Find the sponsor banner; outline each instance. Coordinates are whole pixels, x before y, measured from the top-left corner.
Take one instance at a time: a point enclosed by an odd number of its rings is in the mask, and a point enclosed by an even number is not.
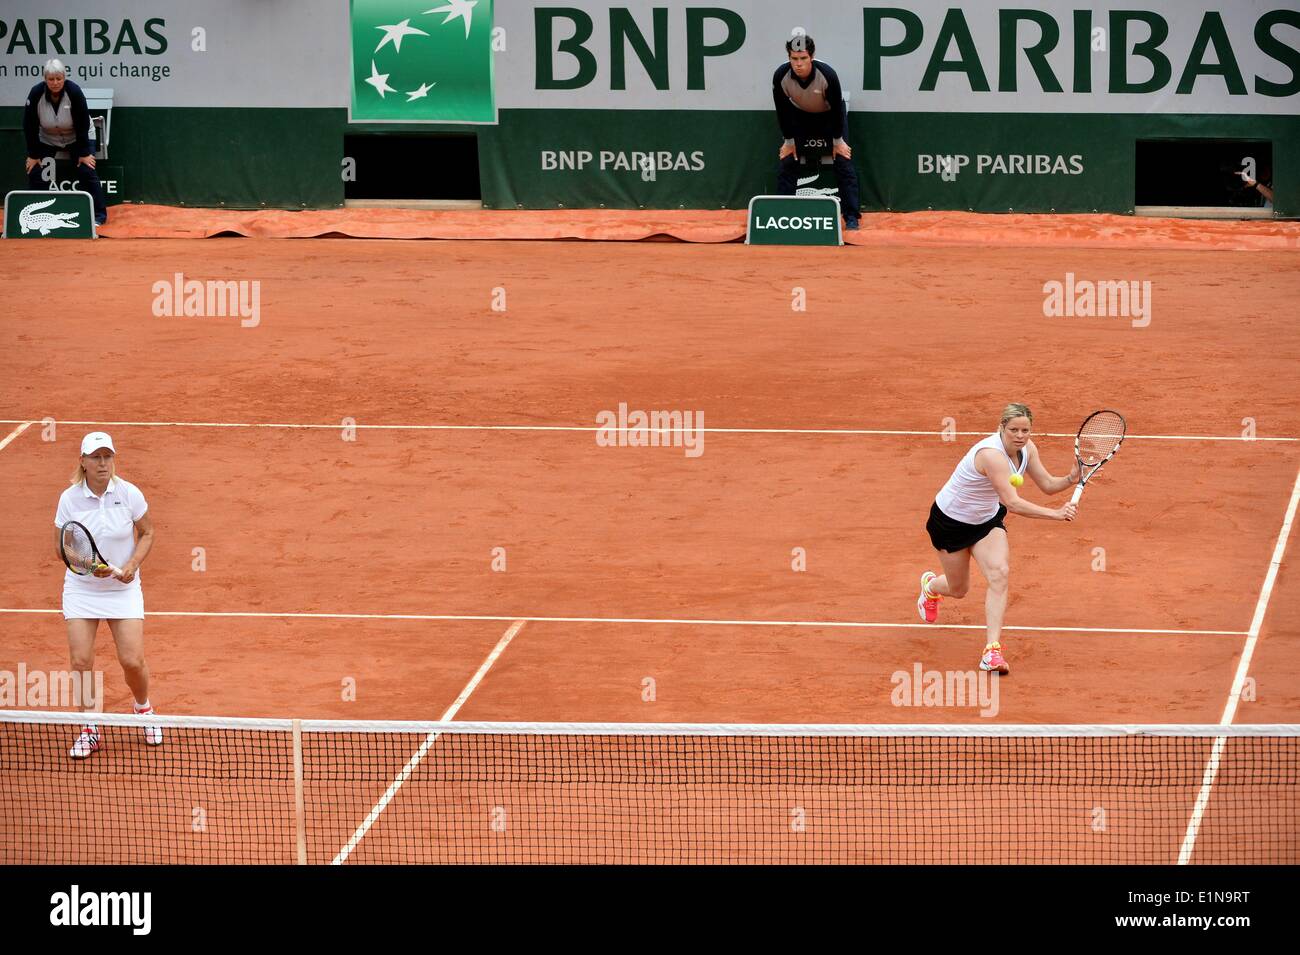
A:
[[[855,111],[1295,114],[1300,112],[1300,11],[1293,0],[1044,0],[1032,4],[965,0],[902,0],[892,3],[790,5],[786,0],[754,0],[701,7],[688,0],[663,0],[645,8],[608,0],[567,0],[562,9],[531,3],[504,4],[497,18],[511,40],[512,56],[501,59],[500,107],[756,110],[772,104],[771,75],[786,59],[784,41],[800,28],[816,41],[815,56],[835,69]],[[522,34],[530,45],[532,75],[520,75],[516,38]]]
[[[763,114],[686,111],[668,114],[639,111],[591,111],[582,113],[529,110],[502,112],[500,126],[482,128],[479,137],[480,178],[485,208],[745,208],[750,197],[774,188],[780,135],[773,117]]]
[[[92,203],[89,195],[81,192],[57,192],[21,190],[9,192],[5,197],[4,238],[95,238],[95,232]]]
[[[0,102],[21,106],[28,90],[42,79],[42,66],[49,58],[59,58],[69,68],[69,78],[84,88],[113,88],[115,107],[158,106],[221,107],[346,107],[348,100],[348,5],[342,0],[276,0],[269,2],[218,0],[68,0],[6,0],[0,7]],[[419,11],[439,4],[424,2]]]
[[[502,109],[758,110],[771,106],[771,73],[785,60],[784,42],[797,27],[815,38],[816,56],[837,69],[853,111],[1024,113],[1300,114],[1300,13],[1293,0],[1040,0],[1032,5],[1006,0],[910,0],[793,6],[785,0],[720,0],[712,5],[673,0],[629,4],[619,0],[511,0],[488,10],[490,0],[357,0],[358,9],[383,10],[351,30],[350,6],[340,0],[277,0],[273,3],[233,3],[228,0],[98,0],[91,16],[83,0],[8,0],[0,14],[0,102],[16,103],[40,77],[41,63],[55,55],[70,64],[73,80],[90,87],[113,87],[122,106],[348,107],[357,88],[350,67],[354,45],[376,54],[374,75],[365,56],[356,58],[366,77],[389,74],[393,111],[424,83],[461,86],[459,80],[422,75],[416,64],[435,37],[471,26],[472,73],[496,70],[497,104]],[[478,23],[495,25],[492,45],[479,45]],[[376,27],[400,27],[404,31],[377,50],[388,34]]]
[[[418,123],[496,123],[496,111],[493,88],[493,0],[444,0],[440,5],[408,0],[351,0],[351,55],[352,71],[350,113],[351,122]]]
[[[752,196],[775,192],[781,138],[774,117],[767,113],[662,113],[503,111],[501,125],[479,136],[484,205],[491,208],[543,208],[607,206],[617,208],[743,208]],[[853,147],[865,208],[904,211],[945,208],[991,211],[1132,211],[1133,202],[1133,140],[1142,119],[1023,116],[1002,119],[980,115],[866,114],[851,117],[847,139]],[[799,185],[831,196],[838,192],[832,168],[808,167]],[[652,175],[645,172],[646,157],[652,157]]]
[[[1051,115],[871,113],[851,115],[847,135],[859,177],[863,209],[869,211],[971,210],[981,212],[1134,212],[1137,187],[1137,145],[1139,141],[1226,139],[1242,142],[1241,158],[1252,154],[1251,142],[1272,141],[1274,158],[1300,152],[1300,117],[1092,115]],[[751,196],[776,192],[780,135],[771,113],[697,112],[652,113],[541,111],[502,111],[502,124],[479,135],[484,205],[490,208],[561,208],[744,209]],[[1275,206],[1279,215],[1291,215],[1300,192],[1281,178]],[[799,184],[836,193],[834,172],[825,167],[816,181]],[[637,173],[637,157],[656,156],[654,178]],[[691,160],[698,152],[703,168]],[[1222,204],[1232,204],[1227,190]]]
[[[763,195],[753,197],[749,203],[746,243],[754,245],[792,245],[807,246],[828,245],[837,246],[842,244],[839,199],[831,197]]]
[[[95,171],[99,179],[105,205],[115,205],[123,202],[125,185],[124,167],[120,165],[111,165],[98,161]],[[58,191],[79,191],[79,185],[76,178],[76,166],[71,160],[57,160],[55,166],[55,180],[50,185],[50,189]]]
[[[99,0],[91,16],[82,0],[8,0],[0,14],[0,102],[17,109],[48,58],[59,56],[82,87],[114,89],[114,158],[132,169],[132,199],[200,205],[321,207],[343,201],[339,167],[349,114],[385,122],[488,110],[485,99],[439,77],[423,78],[420,43],[469,35],[477,43],[468,70],[494,77],[501,125],[476,127],[484,205],[493,208],[739,208],[775,187],[777,131],[771,92],[771,72],[785,59],[783,41],[798,26],[817,40],[817,57],[836,67],[849,98],[849,133],[867,210],[946,208],[986,211],[1133,211],[1138,140],[1193,138],[1269,140],[1280,167],[1300,151],[1300,13],[1295,0],[1046,0],[1030,5],[1001,0],[913,0],[792,6],[782,0],[650,0],[636,5],[613,0],[515,0],[491,5],[491,36],[478,32],[489,11],[489,0],[397,0],[234,2],[227,0]],[[1274,210],[1283,217],[1300,212],[1300,185],[1279,175]],[[262,163],[266,155],[292,149],[303,165]],[[378,22],[352,22],[352,10],[365,7]],[[362,107],[361,95],[371,94],[385,114]],[[353,43],[374,60],[358,59],[354,84]],[[382,76],[391,93],[364,81]],[[235,141],[241,149],[211,149]]]

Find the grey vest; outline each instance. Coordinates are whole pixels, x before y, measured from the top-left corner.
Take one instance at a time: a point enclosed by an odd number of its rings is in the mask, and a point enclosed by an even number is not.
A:
[[[48,145],[61,148],[73,145],[76,141],[76,135],[70,96],[65,89],[61,96],[57,109],[51,104],[47,94],[42,94],[37,103],[37,110],[39,125],[39,140]]]
[[[822,72],[814,67],[813,76],[807,87],[800,86],[792,70],[785,75],[781,82],[781,89],[798,109],[811,113],[823,113],[831,110],[826,96],[828,82]]]

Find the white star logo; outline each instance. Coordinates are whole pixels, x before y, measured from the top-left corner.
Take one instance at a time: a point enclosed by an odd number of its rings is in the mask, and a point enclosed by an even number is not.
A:
[[[418,98],[426,97],[429,91],[436,83],[432,84],[422,83],[420,87],[407,93],[408,99],[408,103],[413,101]]]
[[[409,35],[421,35],[428,36],[429,34],[422,30],[408,26],[411,20],[405,19],[394,25],[383,25],[375,27],[375,29],[384,31],[385,34],[374,51],[376,53],[391,41],[400,54],[401,39]]]
[[[387,81],[390,74],[378,74],[374,61],[372,59],[371,72],[371,76],[363,81],[373,87],[375,87],[382,99],[387,91],[396,92],[394,88],[388,85]]]
[[[478,0],[448,0],[447,5],[424,11],[424,14],[447,13],[442,23],[444,25],[456,18],[460,18],[464,21],[466,38],[470,37],[472,10],[477,4]]]

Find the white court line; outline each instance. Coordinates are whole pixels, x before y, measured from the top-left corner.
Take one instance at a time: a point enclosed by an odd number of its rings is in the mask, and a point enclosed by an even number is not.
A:
[[[330,865],[339,865],[344,862],[366,834],[441,734],[433,731],[427,736],[353,834],[332,861]],[[440,722],[451,721],[513,639],[525,625],[525,621],[517,620],[509,627],[458,697],[441,716]]]
[[[0,450],[2,450],[28,429],[35,422],[31,421],[22,421],[2,440],[0,440]],[[5,421],[0,424],[9,424],[15,422],[9,421]]]
[[[933,624],[914,622],[817,621],[783,620],[750,620],[682,618],[603,617],[443,614],[412,614],[236,611],[229,612],[189,611],[148,611],[150,617],[282,618],[423,621],[460,621],[564,623],[761,627],[950,630],[986,630],[985,624]],[[1003,631],[1164,635],[1245,636],[1248,632],[1231,630],[1153,629],[1110,627],[1026,626],[1003,626]],[[0,608],[0,614],[60,614],[59,609]]]
[[[1287,545],[1300,500],[1300,471],[1298,471],[1284,519],[1260,593],[1242,654],[1219,725],[1232,725],[1262,625]],[[1227,737],[1221,735],[1215,739],[1179,854],[1178,864],[1184,865],[1190,862],[1203,815],[1209,799]]]
[[[965,437],[987,436],[987,431],[953,432],[918,430],[854,429],[742,428],[604,428],[597,426],[528,425],[374,424],[358,424],[346,426],[355,430],[422,431],[580,432],[622,431],[640,431],[657,433],[694,432],[721,434],[795,434],[861,436],[915,436],[942,437],[946,435]],[[230,428],[238,429],[340,430],[345,426],[341,423],[264,423],[230,422],[57,420],[55,424],[80,426],[127,427]],[[1285,436],[1245,438],[1240,435],[1221,436],[1207,435],[1153,435],[1129,434],[1125,440],[1216,441],[1245,443],[1262,442],[1300,442],[1300,437]],[[1077,434],[1043,432],[1034,436],[1073,439]],[[0,425],[16,423],[17,419],[0,419]]]

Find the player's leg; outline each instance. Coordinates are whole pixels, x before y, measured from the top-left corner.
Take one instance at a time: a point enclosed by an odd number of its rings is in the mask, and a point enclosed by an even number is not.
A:
[[[988,535],[972,547],[972,553],[988,584],[986,600],[986,623],[988,634],[984,657],[980,668],[1005,673],[1010,671],[1002,656],[1000,638],[1009,592],[1009,544],[1006,531],[1000,527],[995,527]]]
[[[95,636],[99,621],[95,619],[67,619],[65,622],[68,639],[71,670],[77,674],[82,687],[94,687],[93,674],[95,647]],[[96,710],[103,702],[99,700],[88,702],[84,696],[78,703],[78,711]]]
[[[67,619],[65,623],[68,639],[71,670],[78,675],[82,696],[77,705],[78,710],[84,712],[88,710],[97,711],[102,705],[102,700],[96,699],[89,704],[85,696],[87,686],[93,691],[95,684],[93,677],[95,635],[99,621],[95,619]],[[69,754],[73,759],[84,759],[99,749],[100,739],[96,724],[87,723],[83,727]]]
[[[154,712],[149,697],[149,669],[144,657],[144,620],[139,618],[108,620],[116,644],[119,661],[122,666],[125,679],[134,697],[133,711],[139,715]],[[160,727],[145,727],[145,741],[155,746],[163,740]]]
[[[970,549],[962,549],[955,552],[936,550],[943,574],[937,576],[931,571],[926,571],[921,577],[921,592],[917,601],[918,613],[923,622],[934,623],[937,619],[938,603],[943,596],[951,596],[960,600],[969,590],[969,575]]]
[[[839,155],[834,157],[833,166],[837,179],[841,211],[845,219],[847,228],[856,230],[860,214],[860,197],[858,176],[851,160]]]
[[[965,596],[969,590],[971,549],[967,548],[955,552],[937,551],[943,573],[931,580],[927,589],[936,596],[949,596],[959,599]]]
[[[143,619],[120,619],[108,621],[117,649],[118,658],[123,670],[124,677],[131,691],[138,707],[149,703],[149,671],[144,655]]]

